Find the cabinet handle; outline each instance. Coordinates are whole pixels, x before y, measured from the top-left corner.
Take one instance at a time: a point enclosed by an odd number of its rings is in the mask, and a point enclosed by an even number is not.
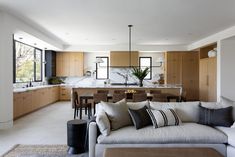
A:
[[[207,86],[209,86],[209,76],[207,74],[207,81],[206,79],[207,83]]]

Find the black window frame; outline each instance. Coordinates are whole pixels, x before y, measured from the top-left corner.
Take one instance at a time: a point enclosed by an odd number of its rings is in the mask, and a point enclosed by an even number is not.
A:
[[[107,78],[98,78],[98,69],[99,65],[98,64],[100,63],[96,63],[96,79],[98,80],[102,80],[109,79],[109,57],[105,56],[97,56],[96,59],[99,58],[103,58],[107,59],[107,65],[104,67],[107,67]]]
[[[40,58],[41,73],[40,80],[37,80],[36,77],[36,63],[35,61],[33,66],[34,68],[34,78],[33,82],[42,82],[43,74],[43,66],[42,68],[43,64],[42,65],[43,57],[42,59],[43,55],[43,50],[28,44],[22,42],[17,40],[13,39],[13,65],[14,63],[13,68],[13,83],[28,83],[26,82],[16,82],[16,45],[15,47],[16,43],[17,42],[23,44],[30,47],[34,48],[34,59],[36,59],[36,50],[42,51],[41,52],[40,56],[41,60]]]
[[[150,64],[149,68],[150,78],[146,78],[143,80],[151,80],[152,78],[152,57],[139,57],[139,68],[143,67],[147,67],[145,66],[141,66],[141,58],[149,58],[150,60]]]

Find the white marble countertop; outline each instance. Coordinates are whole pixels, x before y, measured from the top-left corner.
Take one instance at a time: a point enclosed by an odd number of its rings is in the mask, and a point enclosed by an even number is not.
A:
[[[122,85],[101,85],[89,86],[75,85],[71,88],[182,88],[182,86],[180,85],[173,85],[167,84],[169,85],[146,85],[142,87],[140,87],[137,85],[126,85],[128,86]]]
[[[14,93],[25,92],[39,89],[52,87],[59,86],[61,85],[41,85],[39,86],[32,87],[22,88],[14,88],[13,91]]]

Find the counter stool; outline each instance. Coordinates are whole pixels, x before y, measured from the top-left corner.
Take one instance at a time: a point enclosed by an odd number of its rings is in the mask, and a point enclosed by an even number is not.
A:
[[[96,111],[96,104],[101,102],[102,101],[107,102],[108,101],[108,97],[106,93],[96,93],[93,95],[94,105],[94,115]]]
[[[85,151],[85,144],[87,129],[87,121],[83,120],[71,120],[67,122],[67,145],[69,146],[68,150],[68,154],[77,154],[84,153]]]
[[[78,115],[78,112],[81,106],[81,103],[82,103],[82,107],[85,108],[85,115],[87,112],[87,108],[88,110],[88,118],[89,120],[92,115],[91,109],[91,105],[93,104],[89,103],[85,102],[85,103],[80,102],[79,103],[78,97],[78,93],[76,92],[73,93],[74,103],[74,118],[75,120]],[[82,113],[83,112],[80,112],[80,118]]]

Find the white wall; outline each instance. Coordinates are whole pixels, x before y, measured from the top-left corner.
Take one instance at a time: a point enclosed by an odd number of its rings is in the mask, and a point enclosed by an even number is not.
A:
[[[0,19],[1,23],[0,28],[0,75],[0,123],[0,129],[4,129],[12,126],[13,124],[12,118],[13,116],[13,91],[12,93],[13,85],[13,53],[12,38],[12,34],[11,29],[8,24],[7,22],[7,18],[4,14],[0,12]]]
[[[12,126],[13,122],[13,35],[14,33],[19,31],[23,31],[36,37],[60,49],[64,48],[63,47],[62,44],[56,42],[56,40],[52,39],[45,34],[44,34],[40,31],[32,27],[26,23],[15,17],[7,13],[0,11],[0,22],[1,20],[0,29],[0,81],[0,129],[8,128]]]
[[[235,65],[235,37],[233,38],[226,39],[221,41],[220,50],[221,48],[221,96],[223,96],[234,101],[235,101],[235,73],[234,69]]]

